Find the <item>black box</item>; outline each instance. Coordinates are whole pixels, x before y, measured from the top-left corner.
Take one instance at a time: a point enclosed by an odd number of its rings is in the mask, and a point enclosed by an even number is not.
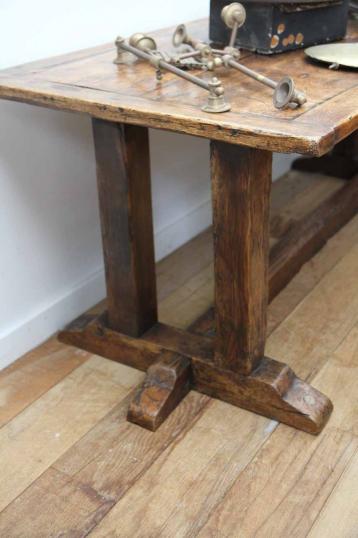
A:
[[[246,20],[244,25],[239,29],[236,43],[238,47],[265,54],[279,53],[316,44],[331,42],[343,38],[346,32],[348,14],[349,0],[329,0],[325,1],[309,0],[304,0],[293,2],[289,0],[263,0],[259,1],[251,0],[240,1],[246,10]],[[227,44],[231,30],[226,28],[221,18],[221,12],[223,7],[231,3],[227,0],[211,0],[210,17],[210,39],[214,42],[220,44]]]

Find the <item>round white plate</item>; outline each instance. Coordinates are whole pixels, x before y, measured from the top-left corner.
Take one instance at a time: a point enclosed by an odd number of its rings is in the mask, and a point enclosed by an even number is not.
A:
[[[315,60],[339,66],[358,68],[358,43],[333,43],[329,44],[321,45],[310,47],[305,50],[306,55]]]

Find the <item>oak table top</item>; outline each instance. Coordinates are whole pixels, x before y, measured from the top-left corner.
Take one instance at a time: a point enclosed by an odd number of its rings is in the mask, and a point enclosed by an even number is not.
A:
[[[358,77],[356,71],[329,70],[326,66],[313,63],[307,59],[302,50],[269,57],[243,52],[242,63],[276,80],[287,74],[293,77],[298,88],[307,93],[307,103],[299,109],[276,110],[272,103],[272,90],[231,69],[218,71],[218,75],[224,84],[227,100],[232,104],[232,111],[221,114],[209,114],[200,110],[207,97],[207,91],[165,72],[163,82],[157,83],[153,67],[144,62],[131,60],[125,65],[114,65],[116,51],[113,43],[0,71],[0,98],[14,100],[57,109],[85,113],[98,118],[162,129],[278,152],[295,152],[318,156],[327,152],[338,142],[358,128]],[[200,20],[188,24],[190,33],[199,38],[208,40],[208,20]],[[152,32],[160,47],[170,50],[173,28]],[[358,23],[351,23],[345,40],[356,41],[358,37]],[[212,74],[200,72],[199,77],[210,78]]]

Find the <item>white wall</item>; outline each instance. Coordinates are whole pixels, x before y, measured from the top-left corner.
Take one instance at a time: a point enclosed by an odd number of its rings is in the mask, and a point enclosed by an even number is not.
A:
[[[95,167],[89,118],[0,100],[0,369],[45,339],[103,297],[105,293],[95,179]],[[123,0],[63,0],[55,6],[43,0],[0,2],[0,69],[41,58],[111,41],[119,34],[128,35],[135,31],[151,29],[205,16],[208,11],[208,0],[182,0],[179,11],[177,0],[128,2]],[[201,140],[152,130],[151,141],[156,259],[161,258],[207,227],[210,222],[210,199],[208,157],[208,142]],[[284,171],[288,164],[282,157],[275,161],[275,175]]]

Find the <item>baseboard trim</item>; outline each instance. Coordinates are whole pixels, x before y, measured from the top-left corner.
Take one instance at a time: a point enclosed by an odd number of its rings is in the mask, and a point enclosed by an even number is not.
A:
[[[73,286],[69,291],[51,300],[48,305],[31,313],[25,318],[0,332],[0,370],[7,366],[26,353],[46,340],[71,321],[105,297],[104,268],[99,268],[82,281]],[[188,213],[155,233],[156,253],[156,259],[160,260],[197,235],[210,225],[211,217],[211,200],[206,200]]]
[[[10,364],[18,358],[46,340],[64,326],[72,319],[80,315],[84,311],[101,300],[105,296],[104,271],[101,267],[86,279],[76,285],[66,293],[52,300],[47,306],[32,313],[15,325],[7,328],[0,333],[0,370]]]

